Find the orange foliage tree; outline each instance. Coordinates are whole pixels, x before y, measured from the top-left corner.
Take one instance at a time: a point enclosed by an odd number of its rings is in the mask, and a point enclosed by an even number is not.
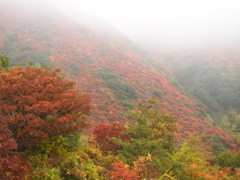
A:
[[[84,120],[90,109],[90,99],[89,95],[84,93],[79,90],[73,90],[74,82],[69,80],[65,80],[63,76],[58,75],[60,71],[58,68],[52,71],[33,67],[13,67],[8,72],[3,70],[0,74],[0,93],[1,113],[6,120],[9,129],[12,133],[17,145],[17,151],[23,151],[26,147],[30,147],[35,143],[40,140],[53,136],[61,135],[61,134],[79,131],[86,124]]]
[[[138,171],[134,169],[130,169],[129,166],[125,165],[123,161],[121,161],[119,162],[111,164],[113,165],[113,169],[114,170],[110,171],[111,178],[114,180],[123,180],[121,179],[128,180],[136,180],[141,178],[141,176]]]

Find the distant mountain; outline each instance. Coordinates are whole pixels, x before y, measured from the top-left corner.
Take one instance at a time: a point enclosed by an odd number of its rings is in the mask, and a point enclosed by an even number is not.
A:
[[[0,53],[9,55],[12,59],[12,66],[20,62],[25,65],[30,61],[37,63],[51,63],[61,68],[68,78],[73,79],[76,83],[76,87],[90,94],[92,98],[92,110],[91,119],[93,120],[92,124],[102,122],[127,121],[124,116],[127,111],[133,108],[137,102],[153,97],[160,99],[158,105],[162,112],[173,113],[178,120],[179,131],[175,134],[177,138],[181,139],[193,132],[197,136],[201,137],[204,143],[209,144],[213,144],[213,148],[218,149],[223,145],[229,148],[236,148],[234,135],[229,135],[220,128],[216,126],[208,115],[205,107],[185,95],[179,91],[178,84],[174,79],[169,81],[172,77],[172,72],[160,63],[156,61],[146,52],[141,47],[136,45],[123,35],[112,28],[103,28],[104,22],[102,25],[102,30],[97,30],[92,26],[87,27],[86,23],[81,24],[81,20],[73,20],[47,2],[35,4],[35,1],[27,1],[21,2],[14,0],[8,1],[0,1]]]

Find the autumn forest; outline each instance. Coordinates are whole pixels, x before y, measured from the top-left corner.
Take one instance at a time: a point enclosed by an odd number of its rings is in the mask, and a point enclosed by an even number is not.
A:
[[[85,22],[80,18],[73,18],[60,11],[52,4],[47,1],[40,3],[36,0],[32,1],[0,0],[0,180],[142,180],[236,180],[240,178],[240,56],[238,42],[233,42],[227,45],[219,44],[215,46],[190,46],[165,48],[161,47],[154,48],[136,43],[106,23],[97,28]]]

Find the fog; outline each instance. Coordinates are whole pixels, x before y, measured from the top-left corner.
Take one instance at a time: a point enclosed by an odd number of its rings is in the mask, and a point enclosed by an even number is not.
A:
[[[138,0],[123,0],[119,1],[107,0],[52,0],[53,3],[66,13],[70,15],[82,14],[84,12],[92,14],[97,17],[105,20],[134,41],[142,42],[165,45],[179,45],[191,43],[206,43],[217,42],[215,43],[231,41],[233,39],[239,39],[240,25],[240,1],[234,0],[227,0],[223,1],[219,0],[203,0],[199,1],[189,0]]]

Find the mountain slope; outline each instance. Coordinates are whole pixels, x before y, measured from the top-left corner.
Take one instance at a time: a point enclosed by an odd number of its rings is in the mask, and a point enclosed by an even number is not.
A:
[[[239,90],[240,86],[239,75],[239,65],[240,67],[238,40],[232,40],[232,42],[227,44],[220,44],[212,46],[198,47],[191,46],[191,48],[173,49],[167,51],[159,49],[155,51],[159,59],[170,67],[174,76],[184,88],[189,95],[199,100],[207,106],[216,123],[221,125],[222,117],[228,116],[229,120],[232,125],[237,125],[238,130],[240,127],[236,118],[239,113],[240,105],[239,96],[240,98]]]
[[[94,122],[115,121],[127,120],[123,117],[127,110],[134,108],[134,104],[142,100],[145,100],[153,96],[159,99],[158,106],[165,112],[174,114],[178,121],[179,131],[175,134],[177,138],[182,138],[188,134],[194,132],[198,136],[206,143],[212,143],[212,140],[216,140],[216,145],[224,145],[230,148],[236,147],[234,141],[235,137],[226,133],[221,129],[215,126],[211,121],[207,121],[204,117],[206,110],[198,104],[192,99],[181,93],[176,86],[172,85],[163,73],[160,74],[147,60],[149,56],[126,38],[123,41],[118,35],[116,40],[114,35],[106,38],[67,17],[49,4],[41,4],[29,6],[27,1],[21,5],[17,1],[14,0],[6,2],[0,1],[0,53],[7,54],[12,57],[13,65],[19,61],[26,65],[28,59],[37,63],[52,63],[61,68],[65,74],[76,82],[76,87],[90,94],[92,98],[92,113],[91,118]],[[164,67],[159,68],[166,69]]]

